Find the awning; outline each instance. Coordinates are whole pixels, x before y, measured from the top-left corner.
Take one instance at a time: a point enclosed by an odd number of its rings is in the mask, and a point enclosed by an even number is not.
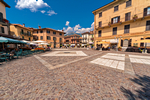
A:
[[[0,37],[0,43],[10,43],[23,44],[28,44],[25,42],[17,40],[4,37]]]
[[[106,40],[101,40],[103,41],[113,43],[118,43],[118,40],[116,39],[108,39]]]
[[[89,42],[89,44],[95,44],[93,42]]]
[[[71,46],[75,46],[75,44],[71,44]]]

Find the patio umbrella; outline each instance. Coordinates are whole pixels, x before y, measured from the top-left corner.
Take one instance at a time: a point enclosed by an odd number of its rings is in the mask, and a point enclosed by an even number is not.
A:
[[[31,41],[37,43],[43,43],[47,41],[38,40],[36,41]]]
[[[100,41],[102,42],[98,42],[98,44],[110,44],[110,42]]]
[[[144,40],[140,40],[135,42],[145,43],[145,50],[146,52],[147,43],[150,43],[150,39],[146,39]]]
[[[17,40],[4,37],[0,37],[0,43],[2,43],[3,45],[3,49],[4,51],[4,43],[8,43],[17,44],[26,44],[26,42],[21,41]]]

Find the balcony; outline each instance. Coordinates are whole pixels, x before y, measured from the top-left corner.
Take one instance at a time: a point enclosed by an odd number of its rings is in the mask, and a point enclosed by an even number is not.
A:
[[[8,26],[9,22],[7,19],[4,19],[0,21],[0,24],[4,26]]]
[[[70,40],[81,40],[78,38],[73,38]]]
[[[30,36],[34,36],[30,33],[20,32],[21,35]]]
[[[83,37],[82,39],[87,39],[87,37]]]
[[[112,24],[113,23],[109,22],[102,23],[102,25],[96,25],[96,30],[98,30],[111,27],[117,26],[125,23],[129,23],[130,22],[131,23],[136,21],[145,19],[150,18],[150,11],[145,13],[142,12],[129,17],[122,17],[121,16],[120,21],[117,22]]]

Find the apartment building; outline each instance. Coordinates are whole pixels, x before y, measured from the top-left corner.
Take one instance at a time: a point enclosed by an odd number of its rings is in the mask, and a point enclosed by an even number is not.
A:
[[[2,0],[0,0],[0,36],[7,35],[9,35],[9,22],[6,18],[6,8],[5,10],[6,7],[10,8],[10,7],[7,3]]]
[[[41,26],[39,26],[39,29],[33,29],[33,35],[37,37],[37,40],[40,40],[45,41],[50,44],[51,44],[51,47],[54,48],[58,48],[62,46],[63,46],[64,42],[64,34],[66,34],[62,31],[58,31],[50,28],[41,28]]]
[[[21,25],[22,24],[11,24],[10,27],[10,34],[15,37],[21,38],[25,40],[32,41],[33,39],[33,34],[32,29],[31,29],[27,27],[25,27],[25,24]]]
[[[79,36],[81,35],[75,34],[67,36],[64,37],[65,41],[64,43],[65,45],[76,46],[80,46],[80,45],[82,41],[81,42],[82,39],[83,38]]]
[[[111,47],[115,46],[120,47],[124,47],[126,48],[132,46],[144,47],[145,44],[143,43],[137,43],[138,40],[149,39],[150,39],[150,0],[114,0],[114,1],[100,8],[99,8],[92,12],[94,15],[94,20],[95,24],[94,28],[94,32],[95,46],[96,46],[102,41],[109,41]]]
[[[92,45],[93,43],[94,45],[94,36],[93,31],[89,32],[82,33],[82,46],[84,46],[88,44]]]

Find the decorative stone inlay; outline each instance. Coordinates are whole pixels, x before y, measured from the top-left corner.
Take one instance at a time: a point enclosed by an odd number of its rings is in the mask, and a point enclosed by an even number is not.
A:
[[[119,54],[111,53],[107,53],[107,54],[103,56],[100,58],[98,58],[90,62],[92,63],[105,66],[117,69],[122,70],[126,69],[125,68],[125,61],[124,63],[125,59],[125,54]]]
[[[52,52],[41,56],[87,56],[84,52],[80,51],[63,51],[65,52],[59,51],[54,51],[56,52]]]
[[[134,63],[146,64],[150,65],[150,57],[148,56],[141,56],[133,55],[129,55],[130,59],[131,62]]]

